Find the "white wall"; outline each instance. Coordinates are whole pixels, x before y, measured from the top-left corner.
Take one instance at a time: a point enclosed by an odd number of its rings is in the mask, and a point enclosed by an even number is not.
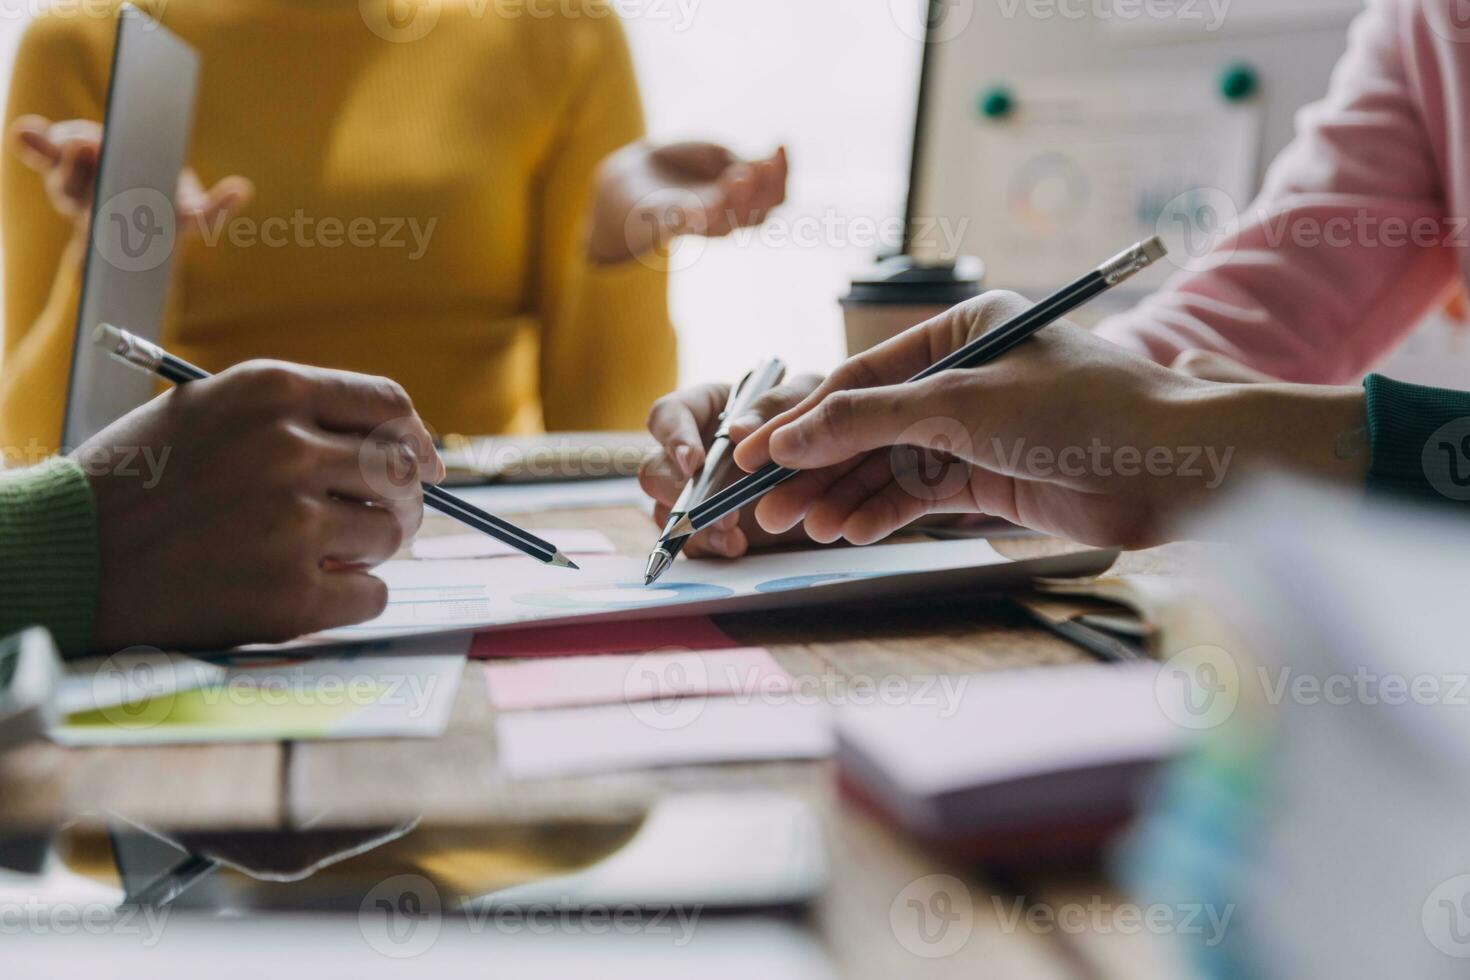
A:
[[[922,0],[615,0],[625,18],[644,85],[648,118],[656,136],[672,139],[700,137],[722,141],[745,153],[764,153],[785,141],[794,161],[791,199],[760,238],[714,243],[701,254],[679,253],[677,259],[692,263],[673,277],[673,304],[682,339],[681,364],[686,380],[710,380],[740,373],[761,354],[780,354],[800,368],[830,367],[841,355],[840,318],[836,303],[850,272],[872,257],[871,226],[901,217],[918,74],[920,44],[900,27],[891,7],[918,9]],[[0,89],[5,82],[26,14],[41,0],[0,0]]]
[[[621,9],[647,8],[648,15],[626,17],[640,72],[650,129],[657,138],[703,137],[727,142],[740,152],[762,155],[783,142],[789,147],[793,169],[788,201],[760,234],[709,244],[691,265],[674,275],[672,303],[682,342],[681,369],[686,382],[726,378],[744,371],[759,355],[779,354],[796,368],[825,369],[842,357],[841,316],[836,302],[851,275],[878,252],[873,236],[882,229],[898,234],[906,189],[922,45],[911,34],[924,0],[684,0],[693,12],[686,26],[656,15],[674,2],[626,0]]]

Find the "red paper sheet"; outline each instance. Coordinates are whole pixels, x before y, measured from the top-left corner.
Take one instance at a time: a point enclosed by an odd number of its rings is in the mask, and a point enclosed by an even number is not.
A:
[[[719,650],[736,648],[738,644],[715,625],[709,617],[678,617],[678,618],[526,628],[478,635],[474,638],[469,655],[472,659],[563,656],[645,652],[664,650]]]

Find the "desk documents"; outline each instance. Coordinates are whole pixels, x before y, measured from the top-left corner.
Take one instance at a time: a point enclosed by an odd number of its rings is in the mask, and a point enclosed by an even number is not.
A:
[[[563,570],[501,560],[390,561],[376,570],[391,588],[388,607],[380,617],[366,623],[317,635],[303,642],[318,643],[440,632],[496,630],[521,624],[619,619],[642,619],[818,604],[821,600],[850,601],[928,594],[959,587],[971,592],[1013,586],[1034,576],[1096,573],[1110,564],[1114,553],[1092,551],[1022,562],[1008,560],[982,539],[810,550],[753,556],[738,561],[682,560],[653,588],[643,585],[644,562],[630,557],[593,555],[581,559],[582,573],[568,576]]]

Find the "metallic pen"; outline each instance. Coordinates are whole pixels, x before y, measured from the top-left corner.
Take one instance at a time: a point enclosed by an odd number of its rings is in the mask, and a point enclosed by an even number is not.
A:
[[[649,557],[645,572],[644,585],[650,585],[666,572],[690,535],[672,535],[671,530],[686,513],[718,487],[728,473],[732,460],[732,448],[729,432],[730,423],[747,411],[756,400],[780,382],[785,370],[785,364],[775,357],[761,362],[732,387],[713,439],[707,450],[703,467],[685,486],[674,506],[662,535]]]

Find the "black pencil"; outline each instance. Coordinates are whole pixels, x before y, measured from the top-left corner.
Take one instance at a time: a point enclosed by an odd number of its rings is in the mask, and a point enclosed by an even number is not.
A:
[[[1167,253],[1160,238],[1155,237],[1131,247],[1029,309],[956,350],[910,379],[909,383],[920,381],[946,370],[976,367],[995,359],[1047,326],[1152,264]],[[797,475],[800,471],[769,463],[763,468],[732,484],[693,508],[668,532],[672,535],[689,535],[704,529],[728,514],[752,503],[777,486]]]
[[[579,568],[552,544],[511,523],[489,513],[435,485],[422,484],[425,503],[439,511],[546,564],[574,569]],[[94,341],[120,361],[177,385],[208,378],[208,372],[169,353],[158,345],[138,337],[114,325],[103,323],[94,331]]]

